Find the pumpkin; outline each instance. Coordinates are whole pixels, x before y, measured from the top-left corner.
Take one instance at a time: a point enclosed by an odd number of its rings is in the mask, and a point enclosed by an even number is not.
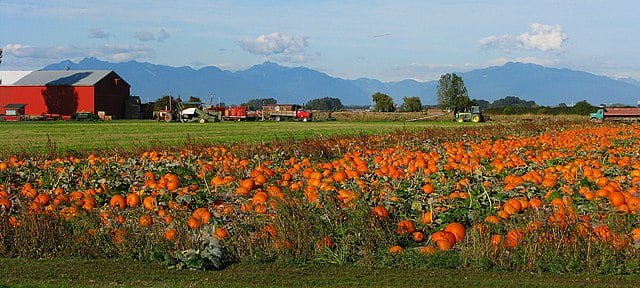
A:
[[[389,248],[389,253],[392,254],[402,254],[404,252],[404,248],[400,247],[402,246],[395,245]]]
[[[127,206],[132,207],[136,207],[140,205],[141,204],[141,200],[139,195],[135,193],[129,193],[126,198],[126,202]]]
[[[383,219],[389,217],[389,213],[387,209],[385,207],[381,206],[375,206],[372,210],[372,214],[377,218]]]
[[[153,220],[151,216],[147,215],[141,215],[139,219],[139,223],[141,227],[148,227],[152,225],[153,224]]]
[[[117,194],[113,196],[112,196],[110,200],[109,205],[111,207],[123,209],[126,208],[127,205],[126,200],[122,195]]]
[[[443,231],[452,233],[455,237],[455,243],[457,243],[463,240],[466,234],[466,230],[464,226],[459,223],[454,222],[449,224],[445,227]]]

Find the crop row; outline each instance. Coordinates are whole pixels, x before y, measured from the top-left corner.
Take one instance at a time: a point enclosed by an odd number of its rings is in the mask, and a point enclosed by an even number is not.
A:
[[[560,272],[590,270],[614,273],[638,272],[640,192],[640,130],[637,126],[566,124],[552,130],[539,123],[393,133],[381,136],[357,136],[270,143],[262,146],[192,147],[160,151],[147,151],[132,155],[103,155],[72,156],[50,159],[9,157],[0,163],[0,255],[6,257],[128,257],[146,260],[154,259],[182,267],[219,268],[236,261],[317,261],[341,264],[352,263],[388,266],[434,266],[487,269],[494,268]]]

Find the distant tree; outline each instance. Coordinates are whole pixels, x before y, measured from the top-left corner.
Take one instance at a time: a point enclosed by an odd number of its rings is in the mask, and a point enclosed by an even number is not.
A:
[[[416,96],[412,97],[404,97],[403,100],[402,111],[411,112],[418,112],[422,110],[422,104],[420,98]]]
[[[572,112],[576,114],[583,115],[587,115],[592,112],[594,112],[598,108],[588,103],[585,99],[574,104],[572,108]]]
[[[439,81],[437,92],[438,104],[441,109],[450,110],[463,110],[469,108],[471,105],[467,90],[461,77],[452,73],[448,73],[443,75],[442,75]]]
[[[489,107],[491,103],[488,101],[480,99],[474,99],[471,101],[476,103],[474,104],[478,106],[483,110],[489,108]]]
[[[198,97],[191,96],[191,98],[190,96],[187,102],[198,102],[202,103],[201,99]]]
[[[339,98],[324,97],[324,98],[313,99],[308,102],[305,106],[306,109],[314,110],[335,111],[340,110],[343,108],[343,104]]]
[[[158,99],[154,102],[154,109],[155,111],[159,110],[163,110],[171,108],[175,108],[178,103],[182,102],[180,98],[176,98],[169,95],[165,95]],[[171,99],[171,105],[169,104]]]
[[[494,109],[501,109],[505,107],[528,108],[535,108],[539,106],[533,101],[529,101],[523,100],[518,97],[514,96],[507,96],[507,97],[500,99],[494,101],[489,107],[489,108]]]
[[[568,106],[566,103],[562,102],[558,104],[558,107],[563,108],[567,108]]]
[[[373,100],[375,103],[375,111],[382,112],[391,112],[395,111],[394,102],[393,104],[393,99],[388,95],[379,92],[372,95]]]
[[[263,106],[263,105],[276,104],[277,104],[277,100],[273,98],[259,98],[255,99],[252,99],[247,102],[242,104],[243,106],[247,106],[251,110],[261,110]]]
[[[342,107],[344,108],[342,109],[359,110],[365,110],[371,107],[368,105],[347,105]]]

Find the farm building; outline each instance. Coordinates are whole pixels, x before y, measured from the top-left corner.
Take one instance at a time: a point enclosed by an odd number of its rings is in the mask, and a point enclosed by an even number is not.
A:
[[[38,116],[50,114],[65,116],[71,115],[77,112],[90,112],[96,114],[102,112],[116,119],[125,118],[126,103],[130,96],[130,85],[113,71],[105,70],[69,70],[67,71],[35,71],[31,72],[19,71],[0,71],[0,107],[23,107],[21,110],[9,110],[13,113],[21,112],[29,116]],[[0,113],[5,113],[9,111],[4,108]]]

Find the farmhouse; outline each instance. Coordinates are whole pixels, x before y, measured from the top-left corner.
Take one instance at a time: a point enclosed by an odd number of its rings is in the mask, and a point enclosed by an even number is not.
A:
[[[103,113],[117,119],[125,118],[125,106],[130,97],[130,85],[113,71],[105,70],[68,70],[66,71],[35,71],[31,72],[19,71],[0,71],[0,113],[7,115],[8,110],[11,114],[20,113],[32,116],[52,115],[68,116],[78,112],[90,112],[94,114]]]

